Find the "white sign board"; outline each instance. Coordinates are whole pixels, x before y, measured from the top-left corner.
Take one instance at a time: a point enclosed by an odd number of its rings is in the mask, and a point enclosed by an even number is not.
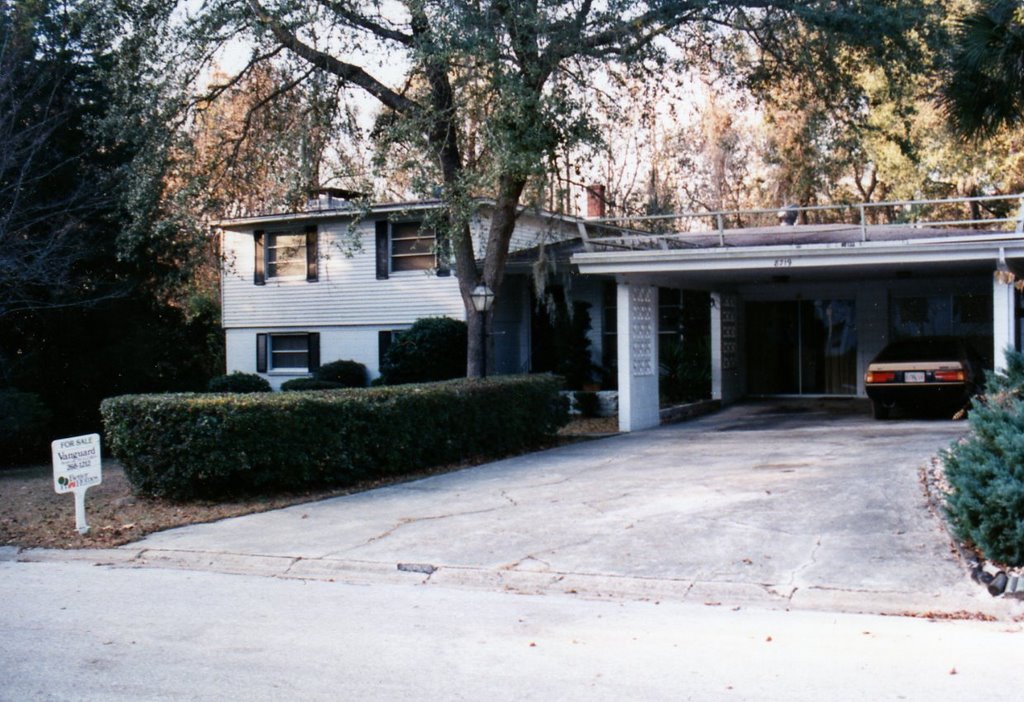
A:
[[[54,490],[60,494],[71,492],[75,493],[76,515],[76,525],[79,533],[84,534],[89,530],[85,517],[84,504],[85,493],[88,488],[102,483],[102,474],[100,436],[96,434],[54,440],[51,444],[54,473]]]

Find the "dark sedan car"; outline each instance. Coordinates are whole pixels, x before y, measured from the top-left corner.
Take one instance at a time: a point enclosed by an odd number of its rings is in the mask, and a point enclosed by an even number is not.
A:
[[[961,339],[953,337],[920,337],[895,342],[889,345],[869,363],[865,377],[866,392],[872,402],[874,418],[886,419],[894,407],[922,410],[937,410],[954,412],[967,405],[971,397],[981,390],[985,380],[980,356]]]

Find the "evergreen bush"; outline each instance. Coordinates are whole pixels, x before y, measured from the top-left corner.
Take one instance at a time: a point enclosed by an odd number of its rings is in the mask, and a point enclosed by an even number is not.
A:
[[[538,314],[534,321],[538,327],[534,339],[532,366],[535,370],[552,372],[566,379],[566,390],[580,390],[594,381],[600,369],[592,361],[589,335],[591,328],[590,303],[573,300],[571,308],[562,285],[552,285],[546,289],[542,299],[538,303]]]
[[[284,382],[281,386],[281,391],[302,391],[342,389],[344,386],[340,383],[314,378],[301,377],[303,378],[295,378]]]
[[[211,379],[208,384],[208,392],[215,393],[246,393],[269,392],[273,389],[266,379],[258,375],[236,371],[230,374],[218,376]]]
[[[1013,566],[1024,565],[1024,357],[1019,352],[1007,351],[1007,371],[990,377],[984,396],[973,401],[969,419],[971,431],[966,438],[956,443],[944,456],[946,478],[953,489],[947,500],[947,511],[956,534],[961,538],[974,543],[987,558]]]
[[[135,493],[180,499],[207,499],[254,492],[292,491],[401,474],[470,459],[484,459],[538,446],[567,420],[566,404],[559,394],[562,380],[554,376],[532,375],[459,380],[437,383],[326,392],[299,392],[248,394],[174,394],[122,396],[105,400],[100,408],[111,453],[121,461]]]
[[[444,317],[419,318],[408,330],[400,332],[392,341],[383,359],[381,373],[387,385],[438,381],[465,377],[467,370],[467,325],[462,321]]]
[[[588,418],[598,417],[600,413],[600,398],[595,392],[585,391],[577,391],[575,394],[576,406],[581,416]]]
[[[334,383],[343,387],[358,388],[367,387],[368,375],[366,366],[353,360],[337,360],[320,366],[313,374],[315,379]]]
[[[51,414],[41,398],[34,393],[24,392],[12,389],[0,389],[0,465],[23,459],[40,459],[46,456],[49,448],[48,433]]]

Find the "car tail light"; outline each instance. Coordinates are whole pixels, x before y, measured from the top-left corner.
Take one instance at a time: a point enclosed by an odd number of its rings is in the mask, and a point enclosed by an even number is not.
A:
[[[894,382],[896,378],[896,373],[892,371],[867,371],[865,378],[865,383],[887,383]]]
[[[962,370],[941,370],[939,371],[934,371],[933,376],[935,381],[946,382],[963,382],[965,379],[965,372]]]

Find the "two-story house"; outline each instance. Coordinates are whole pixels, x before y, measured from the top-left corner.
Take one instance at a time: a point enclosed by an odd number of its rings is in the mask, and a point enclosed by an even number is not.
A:
[[[225,220],[218,223],[224,264],[222,274],[222,322],[226,337],[227,370],[260,373],[276,388],[288,379],[307,375],[321,363],[344,358],[362,362],[375,378],[392,335],[424,317],[445,316],[463,320],[466,314],[450,261],[438,259],[433,232],[423,223],[428,213],[438,207],[438,201],[379,204],[363,210],[329,192],[323,192],[304,211]],[[578,236],[581,219],[525,208],[519,216],[510,249],[513,254],[503,291],[493,312],[492,346],[496,373],[531,371],[531,327],[536,313],[531,270],[544,246],[557,247]],[[579,280],[572,284],[572,295],[600,308],[602,287],[598,280]],[[481,202],[471,227],[476,248],[481,251],[489,222],[487,202]],[[595,315],[592,348],[595,361],[601,361],[601,319]]]

